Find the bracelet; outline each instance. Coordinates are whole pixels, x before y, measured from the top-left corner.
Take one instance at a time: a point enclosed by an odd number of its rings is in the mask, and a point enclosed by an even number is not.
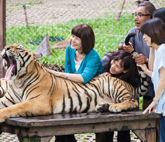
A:
[[[153,102],[158,103],[158,101],[154,99],[153,98]]]
[[[69,74],[67,72],[66,80],[68,78]]]

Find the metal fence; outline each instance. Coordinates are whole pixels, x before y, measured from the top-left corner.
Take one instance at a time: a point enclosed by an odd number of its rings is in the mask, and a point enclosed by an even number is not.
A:
[[[109,51],[117,49],[118,42],[120,42],[126,35],[129,29],[134,26],[134,22],[133,18],[130,13],[135,12],[138,4],[136,0],[80,0],[6,0],[6,43],[7,45],[15,43],[23,44],[24,46],[29,48],[35,51],[47,32],[49,36],[50,46],[51,46],[60,41],[63,40],[69,39],[71,30],[76,24],[85,23],[89,24],[93,28],[95,33],[96,39],[95,49],[99,53],[101,57]],[[64,54],[62,50],[57,52],[53,51],[53,54],[57,54],[57,59],[63,60],[59,64],[59,60],[53,63],[61,65],[64,64]],[[151,1],[155,6],[156,8],[165,7],[165,0],[153,0]],[[51,59],[49,57],[46,61],[51,63]]]

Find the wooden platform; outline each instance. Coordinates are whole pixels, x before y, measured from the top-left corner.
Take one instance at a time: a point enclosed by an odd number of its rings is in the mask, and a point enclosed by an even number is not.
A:
[[[92,113],[86,114],[88,113],[76,114],[71,114],[59,115],[61,114],[46,116],[31,117],[23,118],[22,117],[16,118],[8,118],[5,123],[0,124],[0,131],[2,132],[6,132],[14,134],[17,134],[18,138],[19,138],[20,142],[24,142],[26,139],[26,142],[47,142],[55,135],[65,135],[69,134],[88,133],[95,133],[111,131],[126,130],[131,130],[144,142],[156,142],[156,124],[155,120],[162,117],[158,114],[142,114],[142,111],[128,111],[130,112],[114,113]]]

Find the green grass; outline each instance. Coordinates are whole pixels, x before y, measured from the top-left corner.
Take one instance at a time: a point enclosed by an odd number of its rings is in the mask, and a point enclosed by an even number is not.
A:
[[[109,51],[112,51],[117,50],[117,46],[120,41],[124,38],[131,27],[134,27],[134,22],[132,17],[128,15],[122,15],[119,21],[117,22],[114,21],[115,17],[113,16],[108,16],[99,18],[91,19],[87,19],[73,20],[60,24],[52,25],[48,24],[44,25],[35,25],[27,27],[25,26],[19,26],[8,27],[6,32],[7,36],[6,38],[7,42],[7,45],[14,44],[12,43],[17,43],[21,44],[30,50],[34,51],[37,49],[38,45],[33,45],[29,43],[29,42],[38,38],[42,36],[45,36],[47,32],[50,36],[63,36],[65,39],[69,39],[71,30],[74,26],[81,23],[88,24],[92,27],[95,33],[95,38],[96,40],[94,49],[98,52],[101,58]],[[65,54],[65,50],[55,50],[51,49],[52,52],[50,56],[46,57],[43,57],[40,61],[41,64],[47,63],[50,64],[56,64],[60,66],[64,65]],[[51,46],[58,42],[50,42]]]

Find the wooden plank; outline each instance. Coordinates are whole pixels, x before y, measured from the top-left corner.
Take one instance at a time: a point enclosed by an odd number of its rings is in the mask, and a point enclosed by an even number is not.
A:
[[[146,141],[149,142],[156,142],[156,129],[146,129]]]
[[[55,135],[63,135],[79,133],[95,133],[113,131],[119,131],[130,130],[130,129],[134,131],[138,130],[144,132],[146,131],[144,131],[146,128],[148,133],[146,135],[147,136],[151,135],[150,131],[154,133],[156,132],[152,130],[156,129],[155,128],[155,119],[150,119],[152,120],[142,120],[130,121],[114,122],[90,124],[74,125],[55,126],[32,127],[28,128],[24,127],[19,127],[13,126],[3,123],[4,125],[4,127],[1,123],[1,131],[6,132],[4,131],[8,132],[13,133],[18,135],[19,140],[23,142],[24,140],[28,141],[37,140],[41,140],[47,137],[52,137]],[[145,135],[145,133],[141,136],[140,137],[142,141],[146,141]],[[153,138],[151,139],[147,139],[147,142],[153,142],[150,140],[154,140]],[[151,134],[154,135],[156,134]]]
[[[70,114],[63,115],[59,114],[47,116],[30,117],[24,118],[8,118],[5,123],[0,124],[0,128],[1,132],[8,132],[13,134],[17,134],[18,138],[19,138],[20,142],[22,142],[25,140],[30,142],[31,141],[37,141],[37,140],[46,142],[49,137],[53,137],[55,135],[64,135],[80,133],[98,133],[103,132],[116,131],[133,130],[142,141],[153,142],[156,138],[156,121],[154,121],[158,118],[162,118],[160,114],[142,114],[142,111],[129,111],[131,112],[115,113],[100,113],[80,114],[68,115]],[[140,131],[142,132],[144,133],[140,133]],[[152,137],[149,136],[152,135]]]
[[[146,139],[145,130],[132,130],[132,131],[142,142],[145,141],[146,141]]]
[[[46,136],[61,135],[65,135],[81,133],[96,133],[112,131],[117,131],[130,130],[134,130],[138,129],[139,130],[150,129],[154,128],[155,125],[150,123],[154,123],[153,122],[152,120],[147,121],[147,120],[145,121],[134,121],[130,122],[130,121],[127,122],[107,123],[86,124],[78,125],[67,125],[50,127],[33,127],[28,129],[28,135],[31,136],[35,135],[42,136]],[[26,135],[27,134],[23,135],[26,136]]]
[[[6,44],[6,0],[0,0],[0,50],[1,52]],[[4,77],[4,71],[2,65],[2,58],[0,55],[0,78]]]
[[[25,118],[21,117],[17,118],[8,118],[6,121],[6,123],[11,125],[25,127],[36,127],[49,126],[64,125],[83,124],[101,123],[112,122],[124,121],[141,120],[139,119],[144,120],[160,118],[162,116],[158,114],[148,114],[142,115],[142,111],[133,111],[131,112],[113,113],[92,113],[86,114],[88,113],[76,114],[66,114],[64,115],[58,114],[46,116],[30,117]]]

